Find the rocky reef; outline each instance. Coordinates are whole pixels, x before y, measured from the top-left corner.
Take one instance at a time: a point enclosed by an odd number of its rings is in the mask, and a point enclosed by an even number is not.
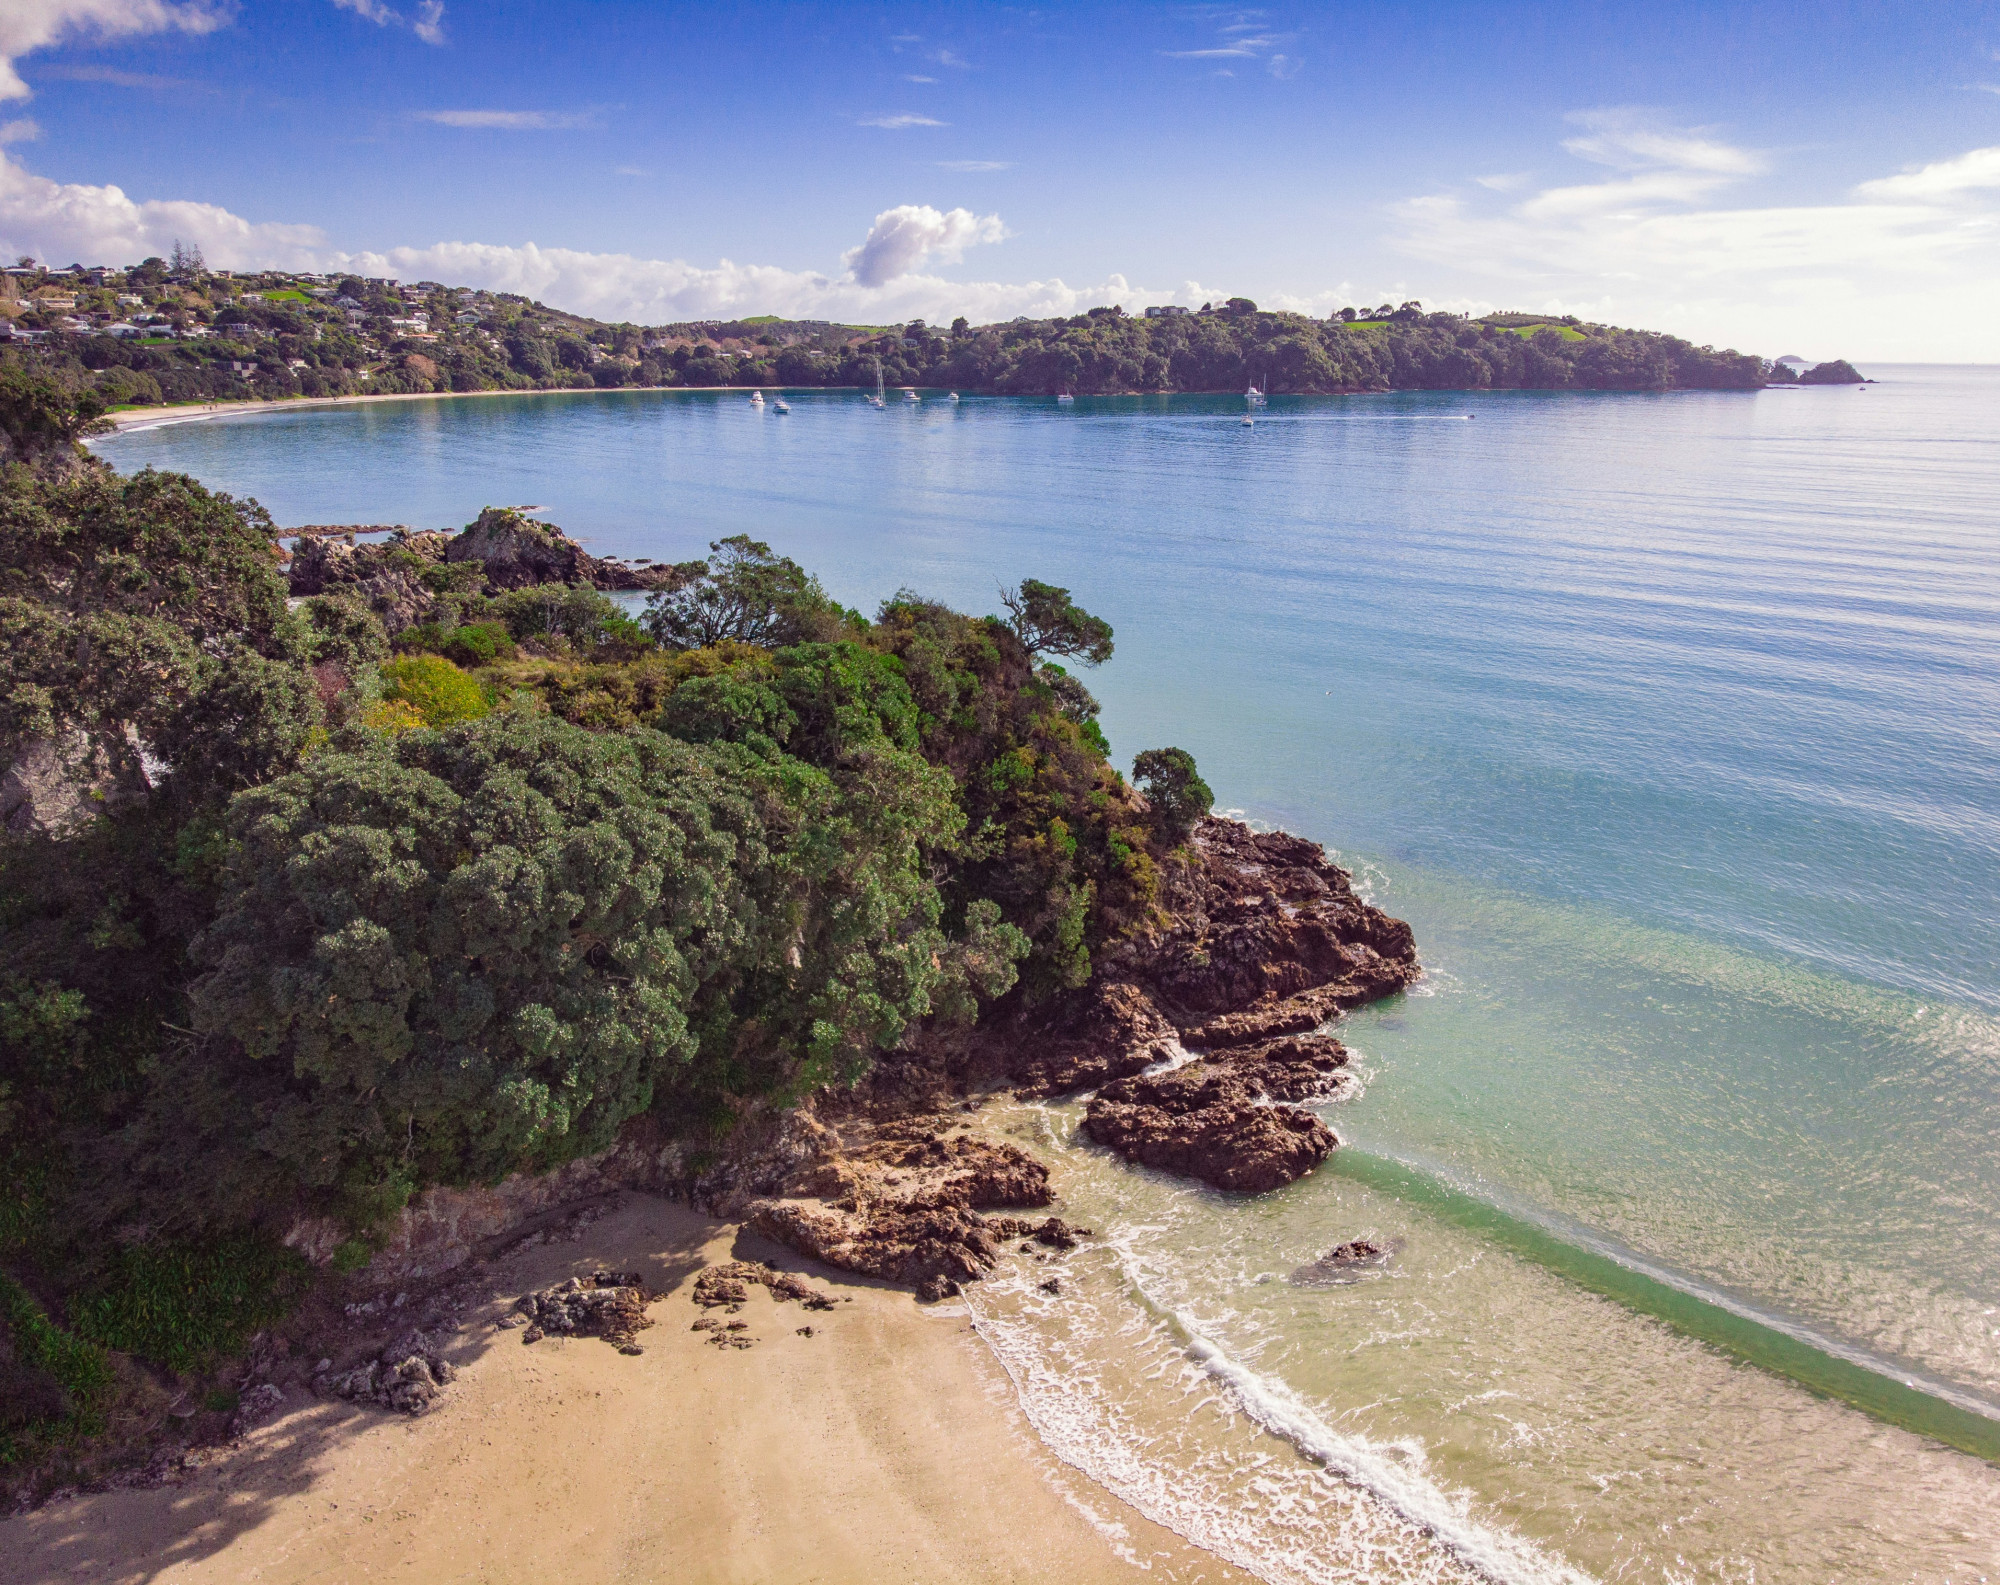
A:
[[[1357,897],[1350,878],[1313,843],[1215,818],[1202,821],[1165,879],[1165,908],[1151,928],[1104,951],[1093,983],[1047,1007],[992,1020],[965,1034],[933,1034],[886,1058],[855,1092],[820,1095],[793,1111],[745,1118],[720,1158],[689,1174],[677,1144],[643,1126],[632,1128],[602,1167],[615,1181],[679,1193],[815,1260],[942,1297],[989,1271],[1010,1239],[1074,1240],[1082,1231],[1001,1213],[1053,1205],[1048,1170],[1018,1146],[977,1136],[964,1115],[999,1090],[1039,1099],[1089,1092],[1085,1136],[1130,1161],[1239,1192],[1265,1192],[1296,1180],[1324,1161],[1337,1140],[1305,1103],[1337,1096],[1353,1084],[1346,1047],[1320,1028],[1342,1011],[1402,990],[1421,972],[1410,928]]]

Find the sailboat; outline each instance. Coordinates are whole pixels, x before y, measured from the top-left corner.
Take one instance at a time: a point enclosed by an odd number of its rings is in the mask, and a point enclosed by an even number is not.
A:
[[[874,395],[869,399],[872,406],[877,409],[885,408],[885,399],[883,377],[879,356],[875,361],[876,387]]]
[[[1056,400],[1060,404],[1073,404],[1075,399],[1072,393],[1066,391],[1058,393]]]

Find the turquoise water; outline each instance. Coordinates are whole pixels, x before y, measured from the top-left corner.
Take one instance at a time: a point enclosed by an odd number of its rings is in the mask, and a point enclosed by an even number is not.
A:
[[[1327,842],[1418,936],[1429,974],[1419,993],[1358,1014],[1342,1029],[1369,1078],[1361,1099],[1328,1111],[1352,1162],[1262,1203],[1188,1192],[1077,1147],[1063,1108],[1028,1109],[1072,1200],[1126,1230],[1098,1260],[1104,1328],[1090,1337],[999,1283],[975,1302],[1044,1436],[1109,1486],[1194,1533],[1226,1511],[1235,1554],[1272,1578],[1493,1577],[1971,1579],[2000,1565],[2000,1472],[1742,1363],[1706,1333],[1563,1275],[1562,1262],[1451,1209],[1469,1202],[1801,1343],[1975,1412],[2000,1412],[2000,369],[1902,368],[1861,389],[1663,395],[1511,393],[1277,400],[1247,429],[1238,403],[1198,399],[970,400],[875,412],[852,393],[800,393],[784,417],[728,396],[624,393],[398,404],[175,423],[102,443],[118,467],[173,466],[263,501],[281,521],[459,526],[483,505],[533,503],[599,551],[681,560],[723,533],[750,532],[819,571],[837,596],[868,608],[900,584],[979,610],[1024,574],[1065,584],[1118,628],[1118,657],[1090,680],[1118,755],[1169,742],[1194,751],[1224,805]],[[1281,1273],[1367,1224],[1405,1241],[1388,1273],[1332,1295],[1286,1288]],[[1139,1339],[1194,1372],[1239,1430],[1196,1433],[1164,1375],[1119,1366]],[[1260,1446],[1310,1449],[1322,1430],[1352,1442],[1286,1487]],[[1241,1474],[1160,1495],[1161,1467]],[[1313,1511],[1331,1468],[1362,1497]]]

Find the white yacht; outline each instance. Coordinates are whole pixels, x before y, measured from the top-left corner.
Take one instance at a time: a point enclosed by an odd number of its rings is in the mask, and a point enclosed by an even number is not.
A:
[[[961,400],[958,392],[954,391],[949,393],[949,401],[953,404],[958,404]]]
[[[902,394],[902,400],[906,403],[915,403],[921,399],[915,389],[911,388],[904,388]]]
[[[1267,399],[1265,391],[1259,389],[1253,380],[1249,383],[1246,393],[1246,406],[1253,408],[1259,408],[1266,405]]]
[[[872,406],[877,409],[885,408],[885,398],[884,385],[880,359],[875,359],[876,387],[874,395],[869,399]]]
[[[765,399],[760,390],[753,390],[749,399],[749,403],[754,407],[761,407],[765,405]]]
[[[780,397],[773,399],[773,408],[776,413],[787,414],[791,411],[789,404]]]
[[[1073,404],[1075,399],[1073,394],[1065,391],[1058,394],[1056,399],[1059,404]]]

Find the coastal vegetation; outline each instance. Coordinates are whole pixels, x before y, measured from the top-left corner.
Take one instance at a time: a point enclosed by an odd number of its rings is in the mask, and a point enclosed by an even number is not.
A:
[[[554,529],[491,510],[460,536],[404,536],[311,563],[301,540],[290,566],[262,509],[169,473],[117,476],[57,437],[0,480],[0,1371],[17,1412],[0,1429],[0,1460],[35,1460],[91,1435],[137,1371],[199,1378],[317,1280],[283,1238],[304,1217],[338,1227],[337,1267],[363,1262],[399,1209],[428,1185],[485,1183],[601,1151],[635,1118],[697,1144],[724,1140],[744,1111],[855,1082],[886,1050],[1084,985],[1100,952],[1157,917],[1161,869],[1210,800],[1184,752],[1141,757],[1142,795],[1108,763],[1093,698],[1071,667],[1110,661],[1114,634],[1058,586],[1025,579],[992,616],[965,615],[904,589],[869,615],[842,607],[796,562],[741,536],[661,575],[641,621],[581,582],[510,585],[490,579],[565,540]],[[62,393],[23,385],[5,399],[58,406],[6,421],[60,436]]]

